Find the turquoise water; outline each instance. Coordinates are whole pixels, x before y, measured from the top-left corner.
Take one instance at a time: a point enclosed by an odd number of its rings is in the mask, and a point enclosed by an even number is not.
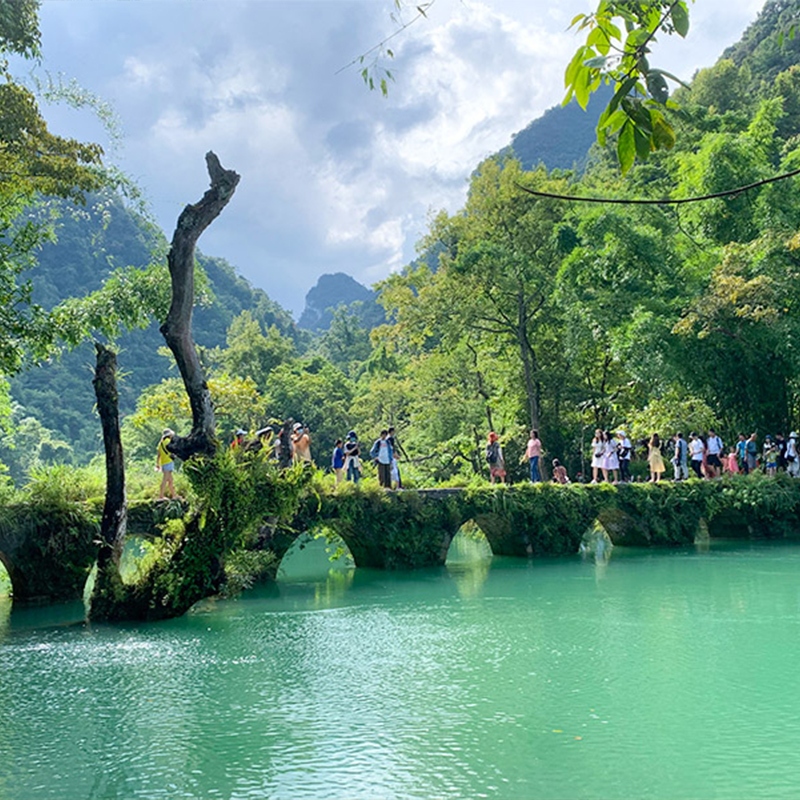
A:
[[[6,800],[131,797],[424,798],[636,798],[797,797],[800,785],[800,547],[714,544],[711,549],[649,552],[615,549],[607,566],[575,558],[531,562],[503,559],[404,574],[342,569],[319,581],[286,582],[252,591],[238,601],[206,602],[182,619],[145,626],[82,626],[79,605],[0,613],[0,797]]]

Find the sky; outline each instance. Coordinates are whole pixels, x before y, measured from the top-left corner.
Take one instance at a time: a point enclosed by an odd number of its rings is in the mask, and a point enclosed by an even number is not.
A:
[[[344,271],[368,286],[412,261],[430,214],[445,207],[452,214],[464,204],[469,175],[480,160],[507,145],[512,135],[563,98],[563,70],[580,40],[568,27],[575,14],[590,10],[595,0],[437,0],[422,18],[390,41],[395,58],[380,62],[395,74],[387,98],[365,89],[357,67],[341,68],[397,30],[393,0],[44,0],[40,13],[44,59],[37,71],[76,79],[83,87],[113,104],[125,137],[113,159],[143,187],[154,216],[170,238],[182,206],[198,200],[209,184],[203,154],[212,149],[225,165],[243,176],[233,200],[198,243],[205,254],[227,258],[241,274],[299,317],[306,293],[323,273]],[[710,66],[757,15],[765,0],[699,0],[690,7],[692,29],[687,40],[665,39],[658,43],[650,62],[686,79],[703,66]],[[54,133],[102,141],[105,133],[89,115],[60,106],[43,108]],[[401,13],[403,21],[414,17],[413,7]]]

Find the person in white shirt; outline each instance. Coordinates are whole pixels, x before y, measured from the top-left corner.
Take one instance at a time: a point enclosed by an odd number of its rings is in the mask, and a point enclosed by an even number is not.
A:
[[[786,472],[793,477],[800,477],[800,458],[798,454],[798,434],[795,432],[791,432],[787,445],[785,457],[787,463]]]
[[[698,478],[703,478],[702,466],[705,447],[701,439],[697,433],[691,433],[690,438],[689,449],[691,457],[691,466]]]
[[[617,448],[619,460],[620,472],[620,478],[622,482],[629,482],[631,479],[630,470],[630,466],[632,450],[632,444],[625,431],[621,429],[617,431],[618,441]]]
[[[722,467],[721,458],[723,451],[723,442],[713,429],[709,429],[707,443],[706,442],[707,454],[706,464],[710,478],[720,477],[722,472]]]

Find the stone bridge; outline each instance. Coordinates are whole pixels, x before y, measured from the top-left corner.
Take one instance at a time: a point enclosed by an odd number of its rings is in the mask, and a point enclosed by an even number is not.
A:
[[[277,565],[299,535],[325,527],[340,535],[349,548],[357,566],[384,569],[405,569],[444,564],[451,541],[463,524],[473,520],[487,538],[494,554],[526,558],[577,553],[583,534],[599,521],[616,546],[677,546],[690,544],[699,538],[800,538],[800,480],[739,478],[728,481],[649,485],[558,486],[551,484],[391,492],[374,488],[358,489],[349,484],[339,490],[307,494],[289,528],[263,527],[257,546],[275,552]],[[96,558],[100,508],[82,505],[47,507],[39,503],[0,509],[0,559],[10,576],[16,601],[73,599],[81,596],[88,573]],[[143,502],[129,506],[129,535],[156,536],[165,519],[182,515],[186,509],[179,503]]]

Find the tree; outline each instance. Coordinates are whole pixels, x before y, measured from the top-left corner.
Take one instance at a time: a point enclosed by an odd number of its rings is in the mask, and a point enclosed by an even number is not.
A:
[[[31,91],[15,82],[9,72],[7,55],[14,54],[31,60],[39,56],[38,0],[0,0],[0,106],[3,110],[0,120],[0,376],[12,374],[19,370],[26,352],[42,358],[52,348],[55,336],[43,310],[31,302],[31,284],[19,281],[20,272],[32,265],[36,248],[49,235],[46,226],[32,222],[18,223],[19,215],[41,195],[52,195],[83,203],[86,192],[98,190],[104,181],[100,170],[102,151],[100,146],[57,136],[50,132]]]

